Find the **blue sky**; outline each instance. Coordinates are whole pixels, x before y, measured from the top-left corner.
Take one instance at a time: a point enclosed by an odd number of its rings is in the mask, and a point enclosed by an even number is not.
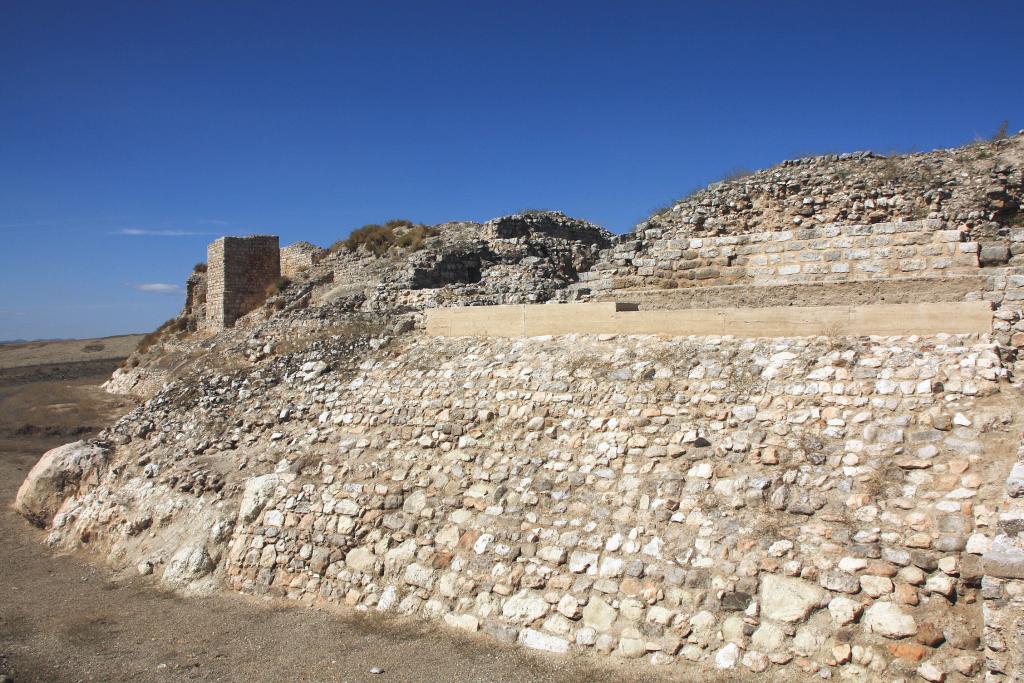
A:
[[[302,238],[325,246],[363,224],[398,217],[432,223],[455,219],[482,220],[527,207],[556,208],[623,232],[656,207],[737,167],[760,168],[793,156],[827,151],[921,149],[955,145],[993,132],[1004,118],[1013,130],[1024,127],[1024,90],[1020,85],[1024,7],[1018,2],[732,2],[410,2],[79,2],[11,0],[0,5],[0,256],[0,339],[93,336],[151,329],[178,311],[184,295],[177,288],[217,234],[277,233],[285,244]]]

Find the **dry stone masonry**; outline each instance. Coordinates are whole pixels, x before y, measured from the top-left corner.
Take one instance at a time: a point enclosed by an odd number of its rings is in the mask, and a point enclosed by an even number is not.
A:
[[[652,246],[653,254],[631,253],[628,244],[615,252],[615,261],[623,265],[589,273],[581,279],[595,289],[660,288],[746,284],[757,286],[821,282],[894,279],[913,277],[947,277],[977,273],[979,245],[961,230],[945,230],[942,221],[929,220],[867,225],[839,225],[715,237],[671,238],[655,241]]]
[[[569,217],[557,212],[531,212],[498,218],[483,224],[458,224],[449,229],[442,226],[442,236],[421,251],[410,256],[403,268],[384,280],[368,298],[367,307],[377,310],[414,309],[466,304],[481,305],[546,302],[556,297],[566,286],[576,283],[580,276],[593,266],[602,250],[611,244],[611,234],[589,222]]]
[[[229,589],[376,613],[409,614],[552,653],[644,660],[693,681],[707,677],[916,681],[1024,682],[1024,486],[1019,351],[1024,345],[1024,215],[1020,212],[1024,134],[1009,139],[899,158],[860,153],[797,160],[695,192],[620,237],[557,212],[526,212],[482,223],[447,223],[376,255],[366,248],[323,250],[301,243],[279,251],[276,237],[226,238],[211,244],[208,273],[193,275],[181,323],[115,374],[107,387],[144,395],[147,401],[99,435],[45,455],[19,491],[18,506],[60,548],[90,547],[118,567],[153,575],[169,589],[191,592]],[[511,310],[513,324],[498,337],[450,336],[456,317],[493,323]],[[890,328],[832,325],[841,316]],[[593,310],[626,329],[594,327]],[[266,303],[267,285],[287,275]]]
[[[299,276],[303,272],[308,271],[326,255],[326,250],[304,241],[300,241],[280,249],[280,274],[285,277],[292,278]]]
[[[1019,225],[1024,181],[1022,173],[1022,134],[1006,139],[910,155],[881,155],[870,152],[833,154],[790,160],[768,169],[713,184],[680,200],[639,225],[633,236],[643,242],[669,233],[696,235],[736,234],[820,226],[830,224],[871,224],[931,218],[949,222],[950,228],[969,232],[979,241],[988,243],[991,255],[1004,262],[1023,253],[1008,241],[1008,230]]]
[[[982,580],[982,588],[985,629],[984,642],[989,670],[1015,681],[1024,674],[1024,605],[1024,499],[1024,444],[1006,480],[1006,494],[998,518],[997,534],[983,556],[985,575]]]
[[[342,350],[323,351],[162,393],[102,435],[118,451],[117,462],[58,511],[49,540],[56,545],[101,544],[114,556],[162,572],[168,585],[206,590],[221,582],[248,593],[282,595],[307,604],[335,603],[366,610],[415,614],[553,652],[596,652],[681,667],[699,665],[757,673],[782,666],[870,679],[930,673],[974,675],[988,665],[981,647],[987,586],[983,557],[998,539],[1005,476],[1015,458],[1020,424],[1001,387],[1007,373],[987,336],[940,336],[872,338],[838,344],[823,338],[742,340],[715,338],[574,337],[498,340],[407,338],[355,366],[345,364]]]

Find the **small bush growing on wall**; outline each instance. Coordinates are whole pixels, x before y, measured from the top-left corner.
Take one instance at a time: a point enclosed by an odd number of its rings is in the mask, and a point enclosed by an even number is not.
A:
[[[268,285],[265,292],[267,297],[271,297],[276,295],[288,288],[292,281],[288,277],[280,276],[273,282]]]
[[[167,335],[180,333],[188,330],[188,321],[183,317],[179,318],[173,318],[166,321],[155,330],[145,335],[140,341],[136,348],[136,352],[140,354],[144,354],[156,343]]]
[[[394,219],[382,224],[368,224],[352,232],[346,240],[341,240],[332,245],[331,252],[335,253],[342,250],[353,252],[363,249],[377,256],[384,256],[393,246],[414,251],[421,249],[426,238],[438,235],[439,230],[424,225],[416,224],[404,219]]]
[[[417,225],[410,228],[399,235],[397,242],[398,246],[413,251],[417,251],[422,248],[425,240],[429,237],[437,236],[441,231],[427,226]]]

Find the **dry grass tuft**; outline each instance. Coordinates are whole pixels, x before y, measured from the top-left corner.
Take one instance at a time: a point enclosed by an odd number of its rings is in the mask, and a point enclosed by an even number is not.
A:
[[[422,248],[426,239],[440,234],[439,230],[403,219],[394,219],[382,224],[368,224],[354,231],[344,240],[339,240],[329,249],[333,254],[343,250],[350,252],[365,250],[378,257],[383,256],[394,247],[412,251],[416,251]]]

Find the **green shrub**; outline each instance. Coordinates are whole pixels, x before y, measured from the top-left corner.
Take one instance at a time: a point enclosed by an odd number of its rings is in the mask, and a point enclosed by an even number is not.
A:
[[[203,273],[207,272],[208,268],[207,264],[204,262],[200,262],[195,264],[193,268],[193,272],[199,273]]]

